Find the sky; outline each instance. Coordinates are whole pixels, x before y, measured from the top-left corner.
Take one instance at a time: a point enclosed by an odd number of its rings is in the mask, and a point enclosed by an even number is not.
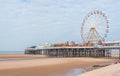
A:
[[[96,10],[100,10],[104,12],[105,12],[108,17],[110,23],[109,24],[110,28],[109,30],[108,37],[105,39],[108,41],[116,40],[120,40],[120,35],[119,37],[120,29],[120,24],[119,19],[120,21],[120,7],[119,9],[120,4],[120,0],[0,0],[0,51],[24,51],[25,48],[35,45],[43,45],[46,43],[52,43],[70,41],[74,41],[78,43],[80,43],[82,42],[80,29],[81,27],[82,22],[85,16],[91,11]]]

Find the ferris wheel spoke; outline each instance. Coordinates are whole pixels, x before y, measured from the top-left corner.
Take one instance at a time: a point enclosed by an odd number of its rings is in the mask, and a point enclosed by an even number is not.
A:
[[[95,24],[100,18],[100,16],[98,17],[95,15],[96,18],[94,18]]]
[[[96,19],[95,17],[94,20],[95,21],[97,21],[100,17],[101,16],[97,17],[96,16],[95,14]]]
[[[88,18],[87,22],[88,20],[87,24],[90,26],[92,23],[90,20],[90,18]]]
[[[103,19],[102,17],[101,17],[94,23],[99,26],[98,23],[99,23],[104,20]]]
[[[104,22],[105,23],[104,21],[101,22],[97,24],[100,25]]]

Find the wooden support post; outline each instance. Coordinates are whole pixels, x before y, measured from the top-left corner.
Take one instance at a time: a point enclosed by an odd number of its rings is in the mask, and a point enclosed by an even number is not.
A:
[[[80,55],[81,57],[81,53],[82,49],[78,49],[80,50]]]
[[[120,48],[119,50],[119,61],[120,59]]]
[[[56,53],[56,57],[59,57],[59,53],[58,49],[56,49],[57,55]]]
[[[80,56],[80,49],[78,49],[79,51],[79,58]]]
[[[91,49],[89,49],[89,57],[91,57],[92,56]]]
[[[111,54],[111,48],[110,51],[110,59],[112,57]]]
[[[70,54],[69,56],[72,57],[72,50],[70,49],[69,48]]]

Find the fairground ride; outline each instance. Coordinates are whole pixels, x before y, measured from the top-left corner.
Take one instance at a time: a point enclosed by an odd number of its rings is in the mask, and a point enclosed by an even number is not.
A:
[[[81,28],[81,35],[83,42],[84,45],[88,45],[93,46],[95,44],[102,44],[105,40],[106,36],[107,38],[107,34],[109,31],[109,22],[108,18],[104,12],[97,10],[95,10],[87,14],[83,20]]]

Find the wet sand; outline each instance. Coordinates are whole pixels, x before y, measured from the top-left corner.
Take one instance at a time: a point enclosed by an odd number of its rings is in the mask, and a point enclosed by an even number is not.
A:
[[[62,73],[63,75],[72,69],[77,68],[84,68],[95,65],[96,64],[104,64],[113,62],[114,61],[110,59],[98,58],[82,58],[84,57],[76,58],[42,58],[44,57],[30,60],[19,60],[15,61],[17,60],[13,61],[0,61],[0,76],[55,76],[53,75],[60,76]],[[19,57],[23,57],[24,59],[24,55],[17,55],[15,56],[14,57],[14,58]],[[31,55],[30,56],[31,57],[35,57],[37,56]],[[7,56],[3,55],[5,56],[4,57],[9,57]],[[3,57],[3,56],[0,56],[1,57]],[[27,57],[26,55],[25,58]],[[29,54],[28,57],[29,58]]]
[[[25,54],[27,55],[21,54],[0,54],[0,61],[9,61],[22,60],[26,60],[37,59],[41,59],[44,58],[42,59],[47,58],[49,57],[45,55],[34,55],[30,54],[32,55],[29,55]]]
[[[28,54],[30,55],[26,54],[0,54],[0,58],[42,58],[43,57],[44,58],[49,56],[43,55],[34,55],[30,54],[32,55]]]

